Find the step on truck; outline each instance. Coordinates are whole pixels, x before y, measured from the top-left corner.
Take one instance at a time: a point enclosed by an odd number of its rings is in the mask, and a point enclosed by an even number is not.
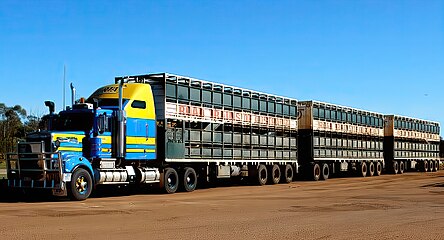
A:
[[[298,125],[297,116],[297,100],[167,73],[116,77],[114,84],[99,88],[88,98],[75,101],[75,89],[72,85],[72,106],[58,113],[54,112],[54,103],[47,101],[50,113],[46,118],[46,129],[28,134],[25,141],[18,143],[17,152],[7,155],[8,187],[50,189],[55,196],[68,196],[75,200],[83,200],[88,198],[97,185],[112,184],[130,185],[157,184],[167,193],[173,193],[179,190],[191,192],[200,184],[210,183],[222,178],[244,179],[260,185],[291,182],[299,168],[297,142]]]

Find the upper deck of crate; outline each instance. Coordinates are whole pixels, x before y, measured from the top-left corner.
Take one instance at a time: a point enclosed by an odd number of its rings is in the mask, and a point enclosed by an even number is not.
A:
[[[169,102],[215,108],[233,110],[247,111],[261,114],[292,117],[297,118],[297,100],[290,98],[243,88],[193,78],[169,73],[157,73],[155,74],[137,75],[125,77],[116,77],[115,82],[117,83],[122,80],[127,83],[146,83],[151,85],[156,103]]]

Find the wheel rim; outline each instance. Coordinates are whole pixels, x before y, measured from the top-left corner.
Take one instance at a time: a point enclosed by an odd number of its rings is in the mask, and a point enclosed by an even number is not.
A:
[[[329,170],[328,167],[325,166],[323,171],[323,175],[326,176],[330,175],[329,174]]]
[[[315,177],[321,176],[320,175],[320,169],[318,165],[316,165],[314,171]]]
[[[260,174],[260,180],[262,181],[266,181],[267,177],[267,173],[266,173],[265,169],[261,169]]]
[[[293,172],[290,166],[288,169],[287,167],[286,176],[287,178],[291,179],[293,176]]]
[[[196,179],[194,175],[195,174],[189,173],[186,177],[186,182],[187,186],[189,189],[193,189],[195,185],[195,181]]]
[[[77,192],[81,194],[85,194],[88,190],[88,183],[83,175],[80,175],[76,180],[75,184]]]
[[[167,180],[168,184],[167,184],[170,189],[174,189],[175,188],[177,183],[177,179],[175,175],[173,174],[169,174]]]
[[[276,179],[280,179],[280,173],[278,168],[275,168],[274,172],[273,172],[275,180]]]

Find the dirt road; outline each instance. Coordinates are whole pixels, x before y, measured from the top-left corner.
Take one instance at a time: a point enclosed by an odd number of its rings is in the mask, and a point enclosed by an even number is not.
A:
[[[111,196],[91,198],[83,202],[75,202],[60,200],[29,202],[8,202],[4,201],[0,203],[0,239],[444,239],[444,170],[439,173],[410,173],[395,176],[391,175],[367,178],[346,178],[330,179],[324,182],[297,182],[279,185],[222,187],[198,190],[192,193],[177,193],[172,195],[154,194],[141,194],[125,196]]]

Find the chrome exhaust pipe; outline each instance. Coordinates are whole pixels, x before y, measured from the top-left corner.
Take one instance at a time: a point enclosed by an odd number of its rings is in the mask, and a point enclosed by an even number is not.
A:
[[[123,89],[124,79],[121,79],[119,85],[119,93],[118,91],[119,98],[118,102],[119,106],[119,108],[117,112],[117,126],[118,126],[116,146],[116,157],[119,158],[124,158],[125,156],[125,145],[124,147],[125,141],[125,131],[124,133],[125,125],[125,114],[123,108]]]
[[[70,83],[71,92],[71,96],[72,106],[75,104],[75,100],[76,90],[74,86],[73,87],[73,83]]]

